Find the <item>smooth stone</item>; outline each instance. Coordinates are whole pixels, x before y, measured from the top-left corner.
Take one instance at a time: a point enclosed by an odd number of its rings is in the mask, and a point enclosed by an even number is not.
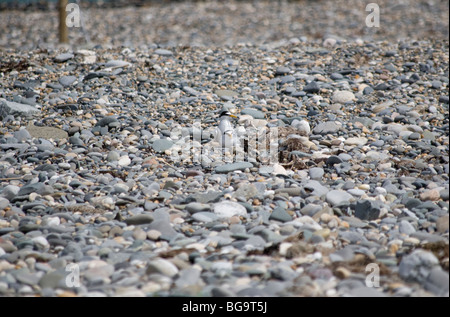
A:
[[[214,212],[218,217],[223,218],[229,218],[233,216],[244,216],[248,213],[245,207],[238,203],[230,201],[224,201],[214,205]]]
[[[25,129],[21,129],[19,130],[14,132],[14,138],[16,138],[19,142],[23,142],[27,140],[32,138],[32,137],[29,132]]]
[[[151,274],[156,273],[164,275],[170,277],[174,277],[179,271],[177,267],[171,262],[167,260],[163,259],[156,259],[149,262],[146,269],[146,274],[150,275]]]
[[[127,67],[131,65],[130,63],[122,60],[109,60],[105,65],[106,68],[122,68]]]
[[[59,80],[59,82],[62,86],[67,87],[71,86],[77,79],[75,76],[62,76]]]
[[[364,137],[353,137],[346,139],[344,142],[345,145],[354,146],[361,146],[365,145],[368,141],[368,139]]]
[[[187,268],[182,270],[179,272],[179,276],[175,282],[176,287],[181,289],[190,288],[198,284],[201,284],[201,270],[197,268],[191,267],[192,268]]]
[[[191,217],[195,220],[199,222],[204,222],[206,223],[218,220],[219,218],[215,213],[209,212],[195,212]]]
[[[8,207],[10,203],[8,199],[0,197],[0,210],[3,210]]]
[[[172,56],[173,54],[173,52],[169,50],[165,49],[156,49],[154,52],[154,54],[162,56]]]
[[[399,225],[399,232],[404,234],[409,235],[410,235],[417,231],[416,230],[412,224],[405,220],[402,220]]]
[[[52,271],[46,274],[40,279],[38,283],[41,288],[43,289],[47,288],[54,289],[62,286],[65,285],[65,284],[67,273],[61,270],[56,270],[58,271]]]
[[[314,167],[309,169],[309,175],[311,179],[316,180],[321,180],[324,174],[324,170],[322,168],[316,167]]]
[[[338,164],[342,163],[344,161],[338,156],[333,155],[329,157],[328,156],[326,163],[327,165],[331,165]]]
[[[159,140],[155,140],[152,145],[153,150],[158,153],[163,153],[167,150],[168,150],[174,145],[173,141],[166,139],[157,139]]]
[[[53,59],[57,62],[60,63],[61,63],[65,62],[73,58],[74,58],[74,54],[70,53],[62,53],[58,55]]]
[[[333,191],[329,191],[326,195],[326,201],[332,206],[337,206],[343,204],[347,204],[352,200],[354,199],[353,196],[348,193],[344,191],[338,190],[331,190]]]
[[[205,211],[209,211],[211,208],[212,207],[208,204],[204,204],[195,202],[191,202],[193,203],[190,203],[185,206],[185,210],[189,212],[191,214],[193,214],[197,212]]]
[[[355,95],[350,91],[335,91],[332,96],[332,99],[334,103],[340,103],[345,104],[343,103],[349,102],[355,100]]]
[[[125,219],[125,223],[128,225],[136,225],[147,224],[151,223],[154,219],[152,215],[148,214],[138,214]]]
[[[290,73],[291,71],[292,70],[288,67],[284,66],[281,66],[277,67],[275,71],[275,75],[279,76],[282,75],[286,75]]]
[[[449,297],[449,273],[444,271],[439,267],[434,267],[431,271],[425,283],[425,288],[434,294],[438,296]]]
[[[366,192],[363,190],[354,188],[352,189],[347,190],[347,192],[354,196],[359,197],[363,196]]]
[[[238,96],[238,93],[234,91],[230,90],[222,89],[224,90],[215,90],[214,93],[219,97],[225,100],[233,99],[234,98]]]
[[[254,165],[248,162],[237,162],[235,163],[231,163],[219,166],[218,165],[215,169],[216,173],[227,173],[239,170],[244,170],[248,168],[252,168],[253,166]]]
[[[249,108],[245,108],[241,110],[241,115],[248,115],[252,116],[255,119],[265,119],[265,114],[261,111]]]

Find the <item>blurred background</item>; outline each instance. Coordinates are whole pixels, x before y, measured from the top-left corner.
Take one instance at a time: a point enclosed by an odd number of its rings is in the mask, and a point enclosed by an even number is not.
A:
[[[339,41],[392,41],[438,39],[449,39],[449,0],[443,0],[310,0],[277,0],[273,1],[241,0],[227,1],[209,0],[199,1],[167,0],[158,1],[150,0],[79,0],[70,2],[78,3],[82,13],[82,28],[69,28],[69,45],[91,47],[100,46],[105,48],[121,46],[134,47],[148,47],[152,46],[167,47],[179,45],[212,47],[242,44],[262,45],[269,43],[284,43],[288,41],[323,41],[329,37]],[[51,48],[58,45],[58,0],[0,0],[0,49],[18,49]],[[377,3],[380,8],[380,28],[367,27],[365,21],[369,12],[365,10],[368,3]]]

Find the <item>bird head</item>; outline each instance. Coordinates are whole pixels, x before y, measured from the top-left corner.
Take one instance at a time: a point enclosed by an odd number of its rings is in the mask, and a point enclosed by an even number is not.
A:
[[[222,110],[219,115],[219,117],[227,117],[236,118],[238,117],[232,114],[231,113],[229,110]]]

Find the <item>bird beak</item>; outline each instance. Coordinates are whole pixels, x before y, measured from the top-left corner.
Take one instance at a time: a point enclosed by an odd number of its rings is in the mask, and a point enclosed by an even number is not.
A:
[[[237,118],[237,116],[232,114],[228,115],[233,118]]]

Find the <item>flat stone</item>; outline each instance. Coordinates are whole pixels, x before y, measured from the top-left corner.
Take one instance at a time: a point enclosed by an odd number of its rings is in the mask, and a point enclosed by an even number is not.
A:
[[[173,52],[169,50],[165,49],[156,49],[154,52],[154,54],[162,56],[172,56],[173,54]]]
[[[51,139],[55,140],[66,139],[68,138],[68,133],[65,131],[61,129],[53,127],[43,126],[38,126],[30,125],[26,127],[26,129],[33,138]]]
[[[238,93],[234,91],[230,90],[222,89],[224,90],[215,90],[214,92],[217,96],[226,101],[231,100],[239,95],[238,94]]]
[[[215,213],[209,212],[197,212],[192,215],[192,217],[193,219],[199,222],[204,222],[206,223],[218,220],[219,218]]]
[[[277,67],[277,69],[275,71],[275,75],[279,76],[282,75],[286,75],[290,73],[291,69],[289,67],[283,66],[279,66],[281,67]]]
[[[125,223],[128,225],[136,225],[147,224],[151,223],[154,219],[151,214],[138,214],[125,219]]]
[[[252,164],[248,162],[235,162],[237,163],[232,163],[219,166],[215,168],[216,173],[228,173],[239,170],[244,171],[242,170],[253,167],[253,164]]]
[[[64,53],[57,55],[54,59],[56,62],[61,63],[65,62],[73,58],[74,58],[74,54],[70,53]]]
[[[110,124],[118,122],[118,120],[116,116],[107,116],[99,120],[96,124],[96,126],[105,127],[110,125]]]
[[[209,211],[211,208],[212,207],[208,204],[204,204],[195,202],[191,202],[193,203],[190,203],[185,206],[185,210],[189,212],[191,214],[193,214],[197,212],[205,211]]]
[[[326,194],[326,201],[332,206],[337,206],[343,204],[348,204],[352,199],[353,201],[353,196],[350,194],[344,191],[338,190],[332,190]]]
[[[283,208],[279,207],[276,207],[272,212],[269,218],[269,219],[274,220],[276,220],[284,223],[292,220],[292,216]]]
[[[265,114],[261,111],[249,108],[245,108],[241,110],[241,115],[248,115],[252,116],[255,119],[265,119]]]
[[[105,65],[106,68],[123,68],[128,67],[132,64],[131,63],[121,60],[109,60]]]

